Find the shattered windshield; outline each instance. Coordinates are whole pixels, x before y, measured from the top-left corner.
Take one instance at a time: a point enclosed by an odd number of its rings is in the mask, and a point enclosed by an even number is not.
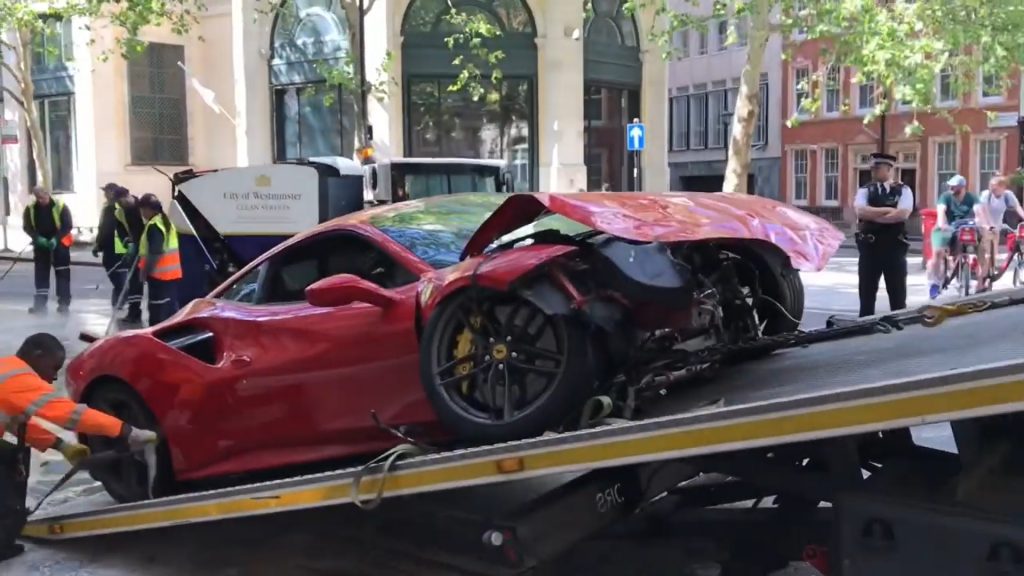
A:
[[[368,222],[435,269],[445,268],[457,264],[463,249],[479,227],[501,204],[508,196],[493,194],[461,194],[446,201],[402,207],[407,209],[375,215]],[[516,230],[495,241],[494,245],[525,236],[542,229],[556,229],[572,235],[589,228],[559,215],[549,215]]]

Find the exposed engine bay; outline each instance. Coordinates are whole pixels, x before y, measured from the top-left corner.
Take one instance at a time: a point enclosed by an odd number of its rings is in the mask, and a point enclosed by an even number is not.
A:
[[[693,353],[718,345],[740,345],[758,340],[764,336],[797,329],[802,312],[803,296],[780,299],[799,303],[799,309],[790,309],[762,290],[762,283],[770,284],[776,295],[787,288],[778,282],[784,262],[771,262],[770,247],[707,242],[666,244],[631,242],[602,233],[572,238],[580,250],[527,278],[520,293],[547,313],[575,316],[590,327],[593,359],[600,392],[615,398],[662,392],[667,387],[713,369],[710,363],[695,369],[686,359]],[[534,236],[555,237],[544,232]]]

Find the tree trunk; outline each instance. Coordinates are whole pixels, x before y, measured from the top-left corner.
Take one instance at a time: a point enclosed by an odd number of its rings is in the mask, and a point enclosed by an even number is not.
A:
[[[16,52],[21,52],[16,54],[20,76],[17,80],[21,94],[26,122],[30,135],[37,176],[37,185],[41,186],[47,190],[52,191],[51,171],[46,150],[46,144],[40,123],[39,112],[35,104],[35,96],[32,78],[32,30],[22,29],[17,32]]]
[[[770,15],[772,4],[771,0],[753,0],[750,4],[750,15],[749,46],[747,52],[747,59],[737,96],[729,143],[729,156],[722,191],[746,194],[748,175],[750,170],[752,141],[759,114],[759,82],[763,64],[765,49],[771,32]]]

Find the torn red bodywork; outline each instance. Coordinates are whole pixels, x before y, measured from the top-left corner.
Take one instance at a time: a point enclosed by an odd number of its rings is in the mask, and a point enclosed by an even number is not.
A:
[[[505,201],[481,226],[464,249],[463,257],[477,256],[495,240],[528,224],[548,213],[558,214],[592,228],[620,238],[642,242],[680,242],[719,239],[746,239],[766,241],[779,247],[788,255],[794,268],[806,271],[821,271],[843,242],[844,235],[828,222],[799,208],[762,197],[723,193],[683,193],[641,194],[580,193],[572,194],[517,194]]]

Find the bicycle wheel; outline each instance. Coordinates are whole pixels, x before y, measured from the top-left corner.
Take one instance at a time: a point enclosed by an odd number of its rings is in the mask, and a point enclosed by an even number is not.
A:
[[[972,267],[970,261],[966,258],[962,258],[959,263],[960,285],[959,290],[959,294],[966,297],[970,295],[970,287],[972,272]]]

